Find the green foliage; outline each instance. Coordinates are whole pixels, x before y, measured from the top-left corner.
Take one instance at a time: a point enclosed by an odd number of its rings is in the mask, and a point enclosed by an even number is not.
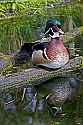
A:
[[[37,27],[41,27],[41,25],[43,25],[45,19],[43,19],[45,18],[41,16],[41,17],[38,15],[34,16],[25,16],[17,18],[17,17],[14,18],[10,20],[11,19],[1,21],[0,26],[1,27],[0,30],[0,51],[5,52],[13,52],[20,48],[20,47],[23,43],[24,42],[30,42],[34,41],[38,39],[36,29],[37,31]]]
[[[59,6],[52,8],[54,7],[49,8],[47,7],[53,3],[55,7],[56,5],[58,2],[59,4],[63,2],[63,0],[27,0],[10,0],[10,2],[8,2],[8,0],[5,1],[0,2],[0,51],[5,52],[14,52],[18,50],[24,41],[25,42],[30,42],[34,41],[38,39],[40,39],[40,33],[44,31],[46,21],[50,18],[54,18],[56,17],[62,20],[62,21],[66,21],[65,20],[69,15],[73,16],[73,19],[77,25],[79,25],[80,17],[79,19],[80,13],[83,8],[80,3],[78,3],[78,0],[74,1],[76,2],[71,2],[71,4],[65,4],[66,5],[62,6],[63,4],[62,4]],[[77,21],[78,18],[78,23]]]
[[[45,15],[46,14],[45,11],[46,11],[48,7],[47,6],[51,5],[49,6],[54,5],[56,8],[56,5],[58,9],[57,10],[55,9],[57,13],[64,12],[66,14],[72,14],[72,12],[71,12],[73,8],[71,7],[72,6],[68,4],[71,4],[72,2],[73,6],[74,7],[74,4],[79,2],[77,1],[79,0],[77,0],[74,2],[74,0],[67,4],[67,7],[66,4],[66,3],[62,1],[64,0],[11,0],[9,1],[7,0],[5,1],[0,2],[0,15],[1,19],[2,17],[17,16],[26,14],[27,15],[32,15],[36,14],[43,15],[41,14]],[[77,14],[77,8],[74,8],[75,14]],[[63,6],[64,4],[65,6]]]
[[[1,2],[0,5],[0,17],[11,16],[16,15],[14,16],[18,16],[24,14],[30,15],[38,13],[41,14],[42,11],[43,13],[43,8],[42,7],[46,5],[46,1],[42,0],[40,1],[36,0],[32,1],[34,0],[25,1],[19,0],[21,1],[16,0],[18,1],[13,1],[7,2],[9,1],[3,2]]]

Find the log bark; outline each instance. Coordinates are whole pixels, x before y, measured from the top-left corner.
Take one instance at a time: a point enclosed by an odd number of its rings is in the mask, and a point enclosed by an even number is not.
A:
[[[50,71],[43,69],[35,67],[30,68],[25,70],[26,71],[15,73],[10,74],[12,75],[0,76],[0,91],[2,91],[6,89],[15,88],[17,88],[29,85],[34,85],[32,86],[40,84],[46,81],[47,80],[51,79],[55,77],[69,77],[73,75],[75,75],[75,71],[78,71],[79,72],[81,67],[82,69],[83,67],[83,57],[79,56],[80,57],[75,57],[74,59],[70,59],[69,63],[68,63],[63,67],[59,69]]]

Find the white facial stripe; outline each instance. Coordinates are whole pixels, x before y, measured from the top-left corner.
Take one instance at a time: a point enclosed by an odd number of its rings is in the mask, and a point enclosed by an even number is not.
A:
[[[60,28],[58,32],[62,34],[64,34],[64,33]]]
[[[55,38],[60,37],[60,36],[59,32],[52,32],[55,34],[53,36],[49,34],[51,38]]]
[[[51,38],[55,38],[60,37],[60,34],[64,34],[64,33],[61,29],[57,28],[60,29],[56,32],[54,32],[52,28],[49,28],[47,32],[45,34],[49,33],[50,29],[54,35],[49,34],[49,35]]]

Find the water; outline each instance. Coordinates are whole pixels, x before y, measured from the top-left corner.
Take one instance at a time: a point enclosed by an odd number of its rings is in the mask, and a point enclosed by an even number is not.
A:
[[[23,104],[28,106],[27,110],[22,109],[15,111],[17,110],[6,110],[6,108],[4,108],[4,111],[1,107],[0,112],[0,124],[9,125],[9,124],[14,125],[34,125],[67,125],[65,124],[72,125],[83,125],[83,89],[83,82],[81,78],[80,79],[80,80],[76,78],[58,78],[49,81],[45,83],[40,86],[36,86],[35,89],[29,87],[29,89],[27,89],[27,102],[25,97],[25,99],[26,103],[23,103],[24,101],[21,103]],[[62,105],[63,112],[61,114],[57,114],[55,117],[50,113],[48,108],[48,104],[45,102],[44,97],[51,93],[53,93],[52,92],[57,95],[59,95],[59,98],[64,98],[62,97],[63,95],[65,99],[64,100],[66,101],[63,101],[57,105],[55,104],[57,107]],[[27,103],[31,101],[31,97],[34,102],[35,102],[36,106],[32,105],[35,103],[30,103]],[[11,96],[8,94],[6,95],[10,98],[7,98],[11,100]],[[35,110],[31,110],[34,107],[36,107]],[[14,108],[9,105],[11,107],[8,109],[12,108]],[[6,101],[7,103],[7,99],[6,97]],[[19,101],[18,101],[19,103],[21,102]],[[31,108],[30,105],[30,104],[31,104]],[[43,109],[42,107],[43,105]],[[29,110],[30,109],[30,112]]]

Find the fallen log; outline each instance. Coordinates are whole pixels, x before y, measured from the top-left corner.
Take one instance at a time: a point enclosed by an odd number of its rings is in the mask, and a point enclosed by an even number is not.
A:
[[[81,67],[82,69],[83,65],[83,57],[81,56],[77,57],[73,58],[75,59],[70,59],[69,63],[68,63],[63,67],[59,69],[52,71],[50,71],[43,69],[35,67],[30,68],[25,70],[21,72],[14,73],[10,74],[12,75],[0,76],[0,91],[2,91],[6,89],[15,88],[17,88],[29,85],[37,85],[44,82],[45,81],[53,78],[56,77],[60,76],[61,77],[65,77],[75,75],[75,72],[78,70],[79,71]]]

